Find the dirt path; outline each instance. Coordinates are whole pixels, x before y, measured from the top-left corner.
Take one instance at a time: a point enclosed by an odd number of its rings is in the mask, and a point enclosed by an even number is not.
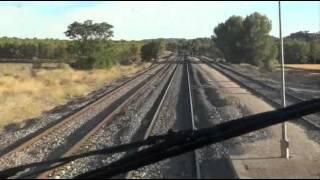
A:
[[[240,178],[320,178],[320,145],[309,139],[305,132],[305,130],[293,123],[288,123],[288,134],[290,143],[291,155],[291,159],[287,160],[280,158],[280,149],[281,127],[279,124],[268,128],[272,135],[271,137],[266,139],[257,141],[252,143],[241,144],[241,148],[244,149],[244,153],[240,154],[231,154],[232,162]],[[274,108],[238,85],[229,79],[205,64],[200,64],[200,66],[207,74],[211,81],[218,83],[221,88],[220,94],[222,93],[228,98],[235,98],[239,100],[241,104],[247,107],[250,113],[255,114],[261,112],[270,111]]]

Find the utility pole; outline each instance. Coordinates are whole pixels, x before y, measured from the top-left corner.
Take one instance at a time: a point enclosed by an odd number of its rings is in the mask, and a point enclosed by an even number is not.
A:
[[[285,107],[286,107],[286,96],[285,91],[286,93],[285,86],[285,82],[284,57],[283,43],[281,18],[281,1],[278,1],[279,15],[279,26],[280,42],[281,52],[280,50],[281,56],[281,60],[282,78],[282,106]],[[290,158],[289,143],[287,133],[287,125],[285,121],[283,124],[282,122],[282,130],[281,149],[281,156],[284,158],[288,159]]]

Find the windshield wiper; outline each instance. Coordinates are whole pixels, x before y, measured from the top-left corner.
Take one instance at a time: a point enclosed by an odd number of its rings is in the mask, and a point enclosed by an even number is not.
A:
[[[65,158],[26,165],[8,169],[0,172],[0,178],[7,178],[31,167],[36,167],[53,164],[58,162],[62,163],[53,167],[60,166],[76,159],[94,155],[110,154],[129,151],[136,148],[146,146],[146,148],[122,158],[106,166],[81,174],[75,178],[88,178],[92,177],[109,178],[119,174],[123,173],[172,157],[215,143],[219,142],[248,133],[257,130],[261,129],[283,122],[299,118],[300,117],[320,111],[320,99],[313,99],[315,100],[306,101],[280,109],[268,112],[261,113],[254,115],[241,118],[217,125],[213,127],[201,129],[194,131],[190,130],[174,132],[170,132],[165,135],[149,137],[147,140],[122,145],[82,154],[75,156]],[[47,169],[42,170],[46,171]]]

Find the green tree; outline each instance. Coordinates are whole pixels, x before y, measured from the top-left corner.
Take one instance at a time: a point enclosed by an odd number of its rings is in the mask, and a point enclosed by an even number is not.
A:
[[[309,58],[308,56],[310,52],[310,48],[309,44],[304,41],[298,40],[289,40],[291,41],[287,41],[284,45],[284,52],[286,63],[291,64],[301,64],[307,63],[309,62]]]
[[[163,53],[166,49],[166,45],[164,41],[163,40],[159,40],[157,43],[158,48],[157,53],[157,57]]]
[[[69,25],[68,29],[65,33],[65,35],[71,39],[77,40],[79,44],[80,50],[81,55],[90,55],[94,50],[98,49],[98,48],[100,44],[98,43],[108,40],[113,36],[113,32],[112,30],[113,26],[105,22],[99,23],[93,23],[92,20],[87,20],[83,23],[75,22]]]
[[[129,49],[129,55],[130,61],[135,62],[135,63],[140,61],[141,60],[140,55],[141,48],[138,44],[134,43],[136,44],[130,44]]]
[[[215,43],[223,53],[226,60],[232,63],[241,63],[243,60],[243,55],[241,42],[243,38],[243,18],[239,16],[232,16],[224,23],[220,23],[215,29],[214,27],[214,32],[213,39]]]
[[[300,31],[298,32],[292,33],[287,37],[285,38],[287,39],[296,40],[300,40],[308,42],[313,41],[320,41],[320,35],[319,31],[318,33],[311,33],[308,31]]]
[[[92,20],[87,20],[83,23],[75,22],[69,25],[68,29],[65,33],[66,36],[72,39],[75,39],[80,41],[99,40],[106,40],[110,39],[113,35],[113,31],[112,30],[113,26],[105,22],[99,23],[93,23]]]
[[[187,51],[191,51],[194,55],[203,55],[214,58],[220,57],[222,56],[221,53],[212,40],[213,39],[207,38],[195,38],[197,39],[188,40],[186,44],[187,44],[187,47],[183,48]]]
[[[77,43],[73,46],[72,50],[79,49],[77,52],[80,57],[74,66],[81,68],[93,68],[95,63],[95,58],[97,53],[102,47],[105,48],[105,43],[114,35],[112,30],[113,26],[105,22],[99,23],[93,23],[92,20],[87,20],[82,23],[76,22],[69,24],[68,29],[64,34],[71,39],[75,39]]]
[[[318,63],[320,63],[320,41],[312,41],[310,45],[310,54],[311,62],[315,64]]]
[[[243,62],[258,66],[262,66],[270,68],[271,62],[275,62],[275,59],[277,55],[277,50],[275,44],[273,40],[268,34],[271,30],[271,21],[265,16],[255,12],[244,19],[239,16],[233,16],[228,19],[225,23],[220,23],[214,30],[213,40],[217,46],[221,51],[226,59],[228,61],[232,63],[241,63]]]
[[[178,42],[173,41],[175,42],[170,42],[166,43],[166,50],[173,52],[179,51],[178,50]]]
[[[246,17],[243,23],[244,31],[244,35],[242,43],[242,50],[244,54],[245,61],[250,64],[258,66],[262,66],[268,63],[268,61],[275,59],[275,53],[273,41],[269,38],[268,34],[271,30],[271,21],[266,17],[256,12]]]
[[[149,62],[150,60],[151,62],[152,58],[154,58],[153,48],[154,44],[153,42],[149,42],[142,46],[141,51],[142,60],[145,61]]]
[[[156,40],[158,41],[153,41],[149,42],[142,46],[141,51],[142,60],[145,61],[151,61],[153,58],[155,61],[157,60],[159,55],[165,50],[165,43],[161,40]]]

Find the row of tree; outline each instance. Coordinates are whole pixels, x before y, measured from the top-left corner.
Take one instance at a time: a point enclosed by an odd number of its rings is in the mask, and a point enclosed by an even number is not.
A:
[[[212,37],[214,43],[221,51],[224,57],[228,62],[235,63],[248,63],[257,66],[262,66],[268,69],[272,68],[272,65],[279,61],[279,39],[268,35],[272,27],[271,22],[267,17],[256,12],[244,18],[240,16],[233,16],[231,17],[223,23],[214,28],[214,34]],[[284,51],[286,63],[320,63],[320,33],[310,33],[303,31],[305,32],[300,32],[294,33],[284,39]]]
[[[98,49],[94,49],[94,52],[89,54],[88,56],[84,55],[83,56],[79,55],[75,55],[77,56],[72,58],[77,60],[76,61],[70,65],[75,68],[81,69],[104,68],[109,68],[116,64],[128,65],[133,63],[137,63],[141,62],[141,48],[143,44],[142,42],[117,42],[111,41],[109,42],[104,44],[100,44]]]
[[[197,38],[195,39],[188,39],[190,40],[184,39],[164,39],[166,45],[166,49],[170,51],[180,53],[185,52],[183,53],[187,52],[192,55],[204,55],[210,57],[215,58],[223,56],[221,52],[210,38]]]
[[[12,38],[2,37],[4,38],[0,38],[0,58],[25,58],[30,59],[34,57],[36,57],[44,59],[64,59],[67,57],[68,53],[68,49],[70,42],[63,40],[45,39],[41,40],[37,39],[24,39]]]
[[[0,38],[0,58],[19,58],[30,59],[36,57],[40,59],[53,59],[71,63],[73,67],[82,68],[108,68],[115,64],[128,64],[140,62],[141,60],[146,61],[157,60],[157,57],[166,49],[174,52],[187,51],[194,55],[204,55],[215,58],[222,57],[232,63],[247,63],[258,66],[262,66],[270,69],[279,59],[279,40],[269,35],[271,28],[271,21],[265,16],[256,12],[244,18],[240,16],[233,16],[224,22],[219,24],[214,30],[214,34],[212,38],[182,39],[163,39],[139,41],[112,41],[113,31],[113,26],[105,22],[99,23],[94,23],[90,20],[84,21],[83,23],[75,22],[69,25],[65,35],[72,40],[36,39]],[[285,51],[286,63],[320,63],[320,33],[296,32],[285,38]]]
[[[284,50],[286,62],[289,63],[297,64],[304,63],[320,63],[320,33],[310,33],[306,31],[299,31],[301,32],[293,33],[284,39]]]
[[[271,30],[271,21],[265,16],[256,12],[244,18],[240,16],[233,16],[229,18],[226,22],[220,24],[214,29],[214,33],[213,40],[222,52],[226,60],[232,63],[248,63],[257,66],[261,66],[265,67],[269,69],[275,60],[277,56],[277,47],[272,39],[268,34]]]
[[[65,35],[72,40],[36,39],[1,38],[0,39],[0,58],[5,59],[41,59],[46,59],[70,63],[73,67],[82,69],[101,68],[108,68],[116,64],[131,64],[140,62],[141,60],[148,61],[155,59],[164,51],[165,47],[164,42],[160,40],[138,41],[112,41],[113,33],[113,26],[105,22],[99,23],[95,23],[91,20],[87,20],[82,23],[76,22],[69,25]]]
[[[94,23],[90,20],[88,20],[83,23],[75,22],[69,25],[65,35],[74,41],[72,50],[72,54],[75,55],[77,60],[74,66],[80,68],[107,68],[113,65],[118,63],[123,64],[127,64],[136,63],[142,60],[145,61],[150,61],[158,59],[156,58],[165,50],[164,42],[160,40],[142,41],[137,42],[133,41],[130,42],[122,41],[117,42],[109,40],[113,37],[113,26],[105,22],[99,23]]]
[[[71,65],[74,67],[83,69],[100,68],[108,68],[118,63],[123,64],[128,64],[139,61],[140,57],[140,43],[134,42],[123,42],[125,41],[118,42],[110,41],[113,36],[113,26],[105,22],[99,23],[95,23],[91,20],[87,20],[82,23],[75,22],[69,25],[65,35],[72,40],[72,44],[70,44],[70,55],[77,61]]]

